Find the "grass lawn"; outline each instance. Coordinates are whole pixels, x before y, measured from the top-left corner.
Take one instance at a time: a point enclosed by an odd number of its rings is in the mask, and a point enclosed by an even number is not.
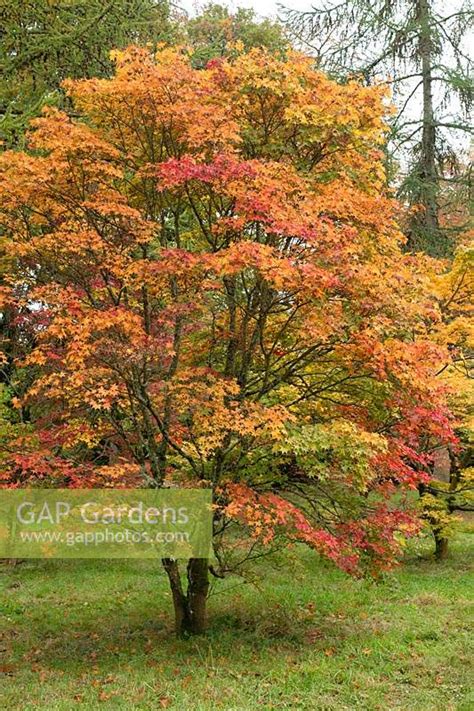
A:
[[[357,709],[463,711],[474,709],[474,695],[468,693],[473,661],[469,616],[472,593],[473,532],[466,531],[453,543],[450,560],[439,565],[427,556],[431,543],[421,541],[408,550],[406,563],[381,583],[351,580],[308,551],[299,549],[270,565],[267,560],[260,588],[233,579],[217,583],[210,601],[211,630],[206,638],[178,642],[172,636],[171,599],[158,563],[143,561],[30,561],[14,567],[0,566],[0,708],[11,709],[156,709],[249,711],[277,709],[334,710]]]

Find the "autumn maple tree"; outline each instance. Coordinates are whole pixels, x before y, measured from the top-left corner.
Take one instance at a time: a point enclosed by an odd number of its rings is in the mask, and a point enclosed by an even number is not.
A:
[[[449,539],[455,531],[456,525],[460,520],[460,512],[474,512],[474,423],[473,419],[474,389],[472,381],[474,344],[474,332],[472,318],[474,299],[474,249],[472,243],[472,231],[465,229],[451,264],[432,276],[432,282],[442,317],[440,322],[433,325],[433,337],[437,342],[448,345],[450,356],[438,373],[448,391],[451,410],[455,418],[457,441],[440,448],[445,457],[445,473],[444,480],[433,471],[434,476],[428,482],[420,482],[420,505],[424,518],[430,526],[435,542],[435,552],[437,559],[447,558]]]
[[[114,78],[65,82],[79,120],[51,108],[32,124],[28,152],[6,152],[0,159],[0,201],[6,253],[12,265],[1,296],[5,308],[16,309],[21,327],[34,335],[33,349],[20,361],[34,380],[17,406],[28,411],[24,432],[11,438],[2,459],[3,487],[38,485],[79,487],[202,486],[214,489],[216,560],[193,559],[188,562],[186,588],[177,560],[164,560],[173,595],[178,631],[202,631],[210,573],[226,575],[237,558],[284,541],[304,542],[349,573],[378,572],[393,564],[403,537],[418,526],[402,493],[426,480],[431,448],[453,440],[444,383],[435,375],[447,356],[445,346],[429,337],[440,311],[431,297],[425,259],[402,253],[397,204],[386,191],[382,159],[386,98],[382,88],[332,82],[303,55],[290,52],[284,61],[258,49],[196,69],[183,49],[131,49],[116,53]]]

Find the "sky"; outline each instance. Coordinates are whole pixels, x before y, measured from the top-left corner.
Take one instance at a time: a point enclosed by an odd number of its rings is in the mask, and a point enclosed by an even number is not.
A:
[[[278,13],[278,3],[291,9],[304,10],[309,10],[311,7],[311,0],[218,0],[219,3],[229,6],[231,8],[241,7],[252,8],[261,16],[276,16]],[[202,6],[206,4],[206,0],[178,0],[177,4],[181,7],[190,12],[197,7]],[[451,8],[455,9],[459,4],[459,0],[445,0],[442,4],[444,8]]]
[[[241,7],[252,8],[261,16],[276,16],[278,13],[277,5],[280,3],[292,9],[308,9],[311,5],[310,0],[240,0],[236,1],[228,0],[220,0],[221,4],[225,4],[232,8]],[[179,5],[191,13],[195,7],[207,3],[194,0],[180,0]]]

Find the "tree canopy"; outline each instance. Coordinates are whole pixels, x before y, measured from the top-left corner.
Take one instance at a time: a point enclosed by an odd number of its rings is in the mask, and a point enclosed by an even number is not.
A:
[[[450,357],[444,343],[432,338],[433,325],[442,318],[432,294],[428,259],[402,253],[403,237],[397,225],[398,203],[387,193],[381,148],[386,134],[384,89],[351,81],[340,85],[314,68],[312,59],[291,51],[280,59],[261,49],[210,61],[205,69],[197,69],[185,50],[134,48],[116,52],[114,77],[66,81],[63,85],[74,108],[74,117],[50,107],[32,124],[27,151],[5,151],[0,159],[0,219],[9,274],[1,293],[3,306],[17,313],[16,324],[34,343],[22,362],[34,379],[16,406],[29,409],[29,430],[11,437],[1,476],[2,486],[46,485],[75,487],[206,486],[214,490],[216,549],[223,575],[231,567],[225,534],[235,526],[251,548],[285,540],[304,542],[351,574],[375,573],[394,564],[401,535],[416,531],[416,522],[402,493],[428,480],[427,468],[433,446],[454,441],[444,384],[435,376]],[[197,560],[189,563],[188,583],[207,593],[207,563]],[[183,599],[177,561],[164,561],[176,600],[197,600],[197,593]]]

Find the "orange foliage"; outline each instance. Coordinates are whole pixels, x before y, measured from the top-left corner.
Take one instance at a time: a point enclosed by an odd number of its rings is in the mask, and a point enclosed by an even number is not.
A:
[[[399,483],[417,486],[430,446],[452,437],[443,386],[434,377],[446,357],[445,346],[429,341],[429,330],[439,317],[423,260],[402,253],[396,202],[386,193],[380,149],[384,139],[384,89],[351,83],[341,86],[314,69],[312,59],[291,52],[285,62],[258,50],[195,71],[184,51],[132,49],[116,53],[116,74],[112,79],[65,82],[66,89],[84,120],[73,120],[51,108],[32,124],[29,153],[7,152],[0,157],[1,223],[8,237],[6,250],[16,266],[10,278],[14,300],[27,312],[36,334],[35,347],[25,362],[37,375],[26,399],[34,418],[35,434],[25,453],[13,456],[3,476],[6,485],[23,485],[36,477],[55,478],[74,487],[110,481],[115,487],[150,480],[157,484],[202,480],[212,486],[242,481],[255,493],[276,482],[288,503],[304,490],[301,510],[329,495],[330,509],[308,518],[311,534],[292,508],[285,519],[304,527],[305,535],[296,535],[355,570],[362,550],[387,561],[394,550],[374,539],[377,527],[387,540],[404,521],[383,501]],[[356,424],[357,432],[380,435],[385,446],[367,457],[363,495],[355,485],[342,448],[325,447],[317,427],[338,421]],[[312,428],[315,439],[307,451],[280,451],[290,429],[298,434],[303,426]],[[220,515],[238,515],[238,488]],[[263,538],[272,538],[270,519]],[[312,474],[315,456],[323,464]],[[323,471],[335,474],[326,483]],[[333,550],[342,540],[340,556]]]

